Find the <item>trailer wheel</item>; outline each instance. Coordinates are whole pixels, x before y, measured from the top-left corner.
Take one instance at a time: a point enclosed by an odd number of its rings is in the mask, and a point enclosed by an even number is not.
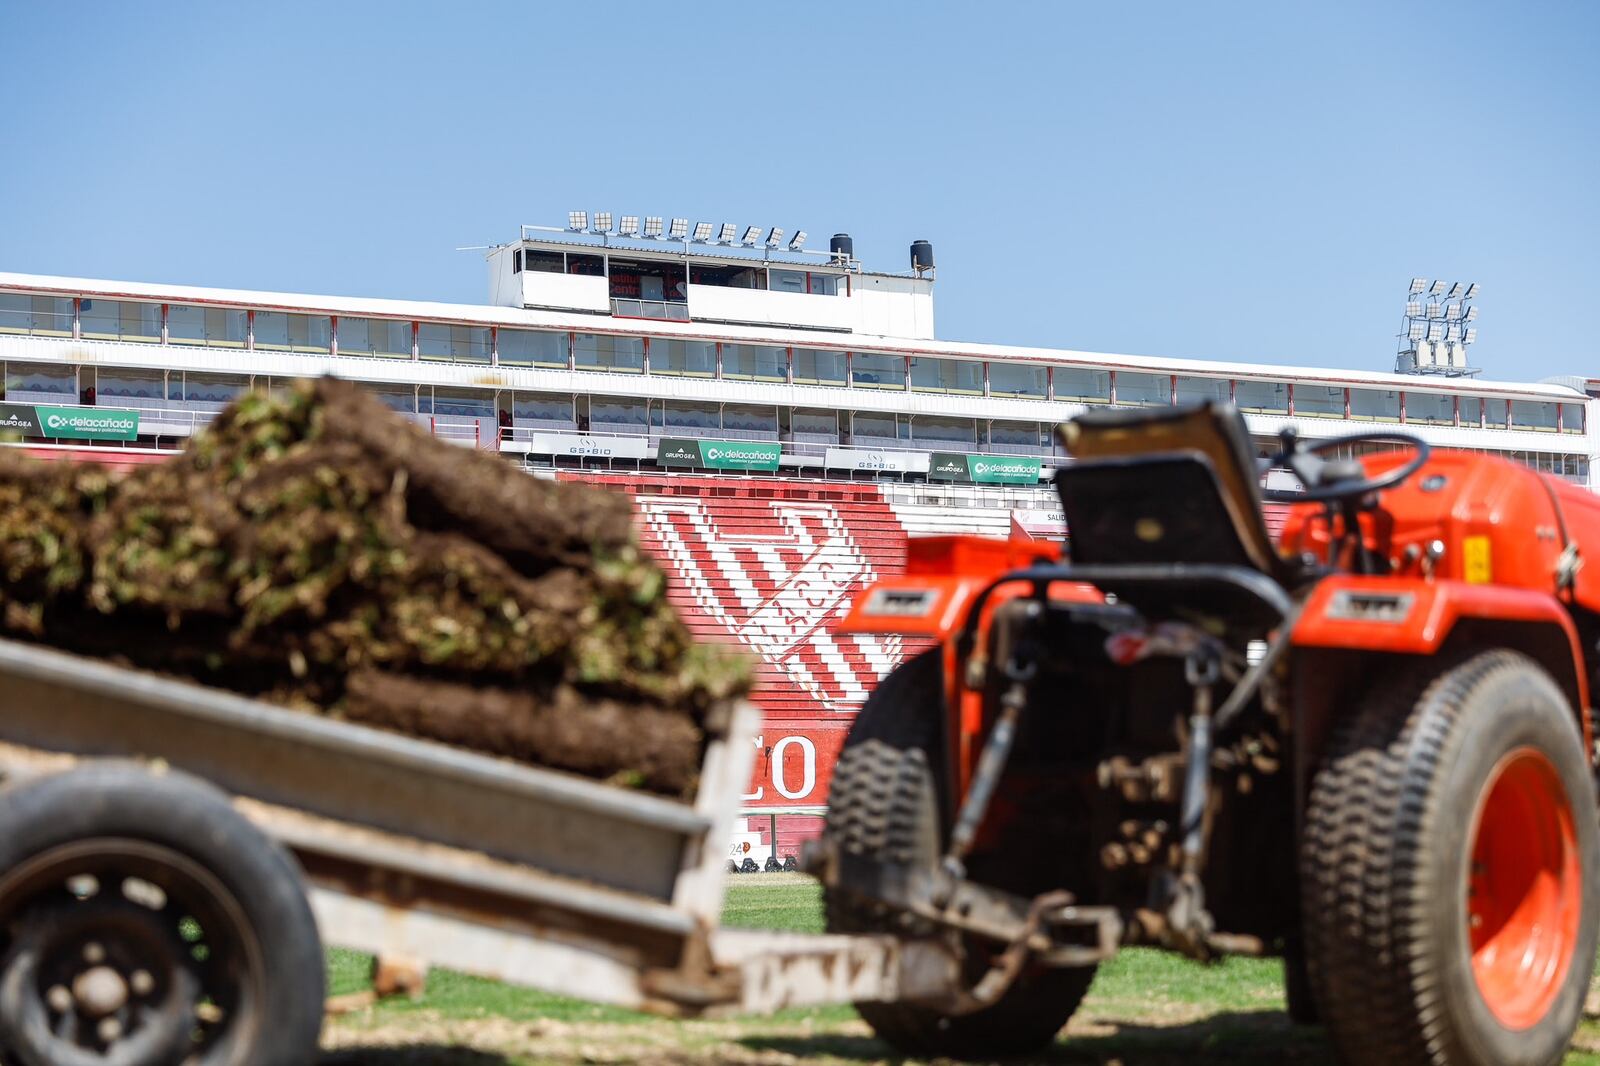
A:
[[[174,773],[160,776],[124,764],[90,765],[0,792],[0,1044],[27,1066],[299,1066],[315,1059],[324,1001],[324,957],[294,861],[207,785]]]
[[[1559,1062],[1576,1027],[1595,956],[1600,910],[1586,901],[1600,886],[1600,842],[1595,792],[1574,714],[1554,681],[1529,659],[1497,649],[1447,668],[1423,663],[1380,687],[1336,732],[1313,783],[1302,844],[1301,873],[1307,954],[1315,999],[1341,1057],[1351,1063],[1543,1066]]]
[[[942,690],[940,652],[934,649],[906,662],[882,680],[866,701],[847,736],[830,788],[826,831],[847,860],[869,860],[885,854],[932,857],[949,836],[944,811]],[[877,1036],[901,1053],[983,1060],[1027,1054],[1048,1046],[1079,1005],[1093,978],[1094,967],[1026,971],[997,1004],[973,1013],[954,1015],[910,1003],[858,1002],[855,1007]],[[825,894],[827,927],[832,932],[931,933],[851,894],[831,890]],[[965,942],[972,981],[988,969],[992,945],[969,937]],[[1004,884],[1006,871],[989,866],[983,876],[1007,889],[1027,890],[1025,886]]]

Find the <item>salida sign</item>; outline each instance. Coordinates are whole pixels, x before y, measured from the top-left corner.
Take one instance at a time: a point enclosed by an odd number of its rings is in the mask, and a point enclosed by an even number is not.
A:
[[[805,724],[784,723],[780,732],[770,721],[766,730],[755,738],[756,753],[750,786],[742,798],[744,809],[820,807],[825,805],[832,774],[848,729],[848,722]]]

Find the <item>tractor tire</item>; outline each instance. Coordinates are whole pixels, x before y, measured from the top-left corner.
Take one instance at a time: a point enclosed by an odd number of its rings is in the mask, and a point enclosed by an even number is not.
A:
[[[0,791],[0,1044],[23,1066],[301,1066],[315,1060],[324,1007],[325,960],[298,866],[285,850],[240,815],[216,788],[177,772],[157,774],[129,764],[92,763]],[[98,986],[80,985],[73,975],[94,977]],[[86,1000],[79,987],[99,992]]]
[[[865,702],[846,739],[832,780],[826,829],[847,861],[891,854],[900,860],[937,857],[948,838],[944,745],[940,651],[934,649],[903,664],[883,680]],[[998,1002],[977,1012],[955,1015],[909,1003],[858,1002],[856,1009],[881,1040],[905,1055],[967,1059],[1005,1058],[1034,1053],[1049,1045],[1079,1005],[1094,976],[1094,967],[1026,971]],[[928,934],[932,931],[847,892],[825,891],[826,926],[830,932]],[[986,971],[992,946],[969,938],[966,943],[972,981]]]
[[[1508,650],[1491,650],[1449,663],[1418,663],[1373,689],[1366,703],[1336,728],[1311,790],[1300,849],[1305,948],[1316,1005],[1343,1062],[1415,1066],[1547,1066],[1560,1062],[1578,1022],[1595,957],[1600,910],[1584,902],[1600,888],[1600,835],[1594,786],[1575,714],[1555,682],[1531,660]]]

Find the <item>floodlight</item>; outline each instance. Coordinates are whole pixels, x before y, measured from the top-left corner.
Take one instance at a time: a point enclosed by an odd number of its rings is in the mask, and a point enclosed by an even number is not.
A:
[[[1476,342],[1478,331],[1476,327],[1468,327],[1465,332],[1462,343],[1470,345]]]
[[[1475,306],[1468,306],[1465,311],[1464,316],[1465,321],[1470,322],[1475,321],[1479,316],[1479,307]]]
[[[639,225],[639,220],[638,216],[622,216],[618,228],[618,233],[623,236],[627,236],[634,237],[638,235]]]
[[[713,224],[708,222],[701,222],[696,224],[692,239],[693,241],[703,243],[711,239]]]
[[[1423,323],[1419,322],[1409,324],[1407,337],[1410,341],[1419,341],[1423,339],[1425,334],[1425,327]]]
[[[1442,305],[1436,302],[1429,302],[1427,306],[1427,317],[1430,319],[1437,319],[1442,318],[1444,313]]]
[[[1459,323],[1451,323],[1446,325],[1445,330],[1445,339],[1452,343],[1459,341],[1461,336],[1461,328]]]
[[[1437,297],[1445,291],[1446,287],[1446,283],[1441,280],[1435,280],[1429,289],[1429,295]]]
[[[768,247],[775,248],[781,245],[785,232],[783,229],[774,227],[770,231],[765,242]]]
[[[1475,282],[1469,284],[1464,295],[1466,300],[1475,298],[1478,294],[1480,286]]]
[[[687,237],[689,230],[689,224],[687,219],[681,218],[673,218],[670,223],[668,234],[669,239],[677,240],[681,240]]]
[[[760,226],[747,226],[740,243],[753,247],[760,241],[762,230]]]
[[[575,231],[581,231],[587,228],[587,211],[569,211],[569,229]]]
[[[1437,343],[1442,339],[1444,328],[1443,324],[1439,322],[1429,323],[1426,338],[1430,343]]]
[[[1405,313],[1407,317],[1422,317],[1423,313],[1423,306],[1421,302],[1413,300],[1407,302],[1405,306]]]
[[[608,233],[612,228],[612,214],[609,212],[596,212],[594,218],[593,232],[598,233]]]
[[[1456,282],[1451,285],[1446,296],[1446,300],[1454,300],[1459,296],[1463,288],[1462,283]]]
[[[807,233],[803,230],[799,230],[790,241],[788,247],[792,251],[797,251],[802,248],[807,238]]]
[[[1418,295],[1425,291],[1427,287],[1427,280],[1423,278],[1412,278],[1410,284],[1409,295]]]
[[[652,239],[658,239],[662,236],[663,230],[663,218],[658,216],[649,216],[645,218],[644,227],[644,237]]]
[[[1462,308],[1460,303],[1450,303],[1445,306],[1445,316],[1448,321],[1457,321],[1461,316]]]
[[[735,224],[727,223],[723,223],[720,228],[716,239],[717,243],[728,244],[733,244],[737,232],[737,228]]]

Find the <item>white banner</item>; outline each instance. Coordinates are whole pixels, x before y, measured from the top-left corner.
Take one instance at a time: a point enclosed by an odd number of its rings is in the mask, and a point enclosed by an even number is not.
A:
[[[643,459],[654,457],[654,443],[647,437],[615,437],[552,433],[533,433],[529,450],[533,454],[577,457]]]
[[[840,447],[827,447],[824,459],[825,468],[831,470],[904,472],[926,473],[929,468],[929,454],[924,452],[877,450]]]
[[[1033,538],[1043,540],[1062,540],[1066,538],[1067,532],[1064,511],[1057,509],[1012,509],[1011,514],[1013,525],[1019,528]]]

